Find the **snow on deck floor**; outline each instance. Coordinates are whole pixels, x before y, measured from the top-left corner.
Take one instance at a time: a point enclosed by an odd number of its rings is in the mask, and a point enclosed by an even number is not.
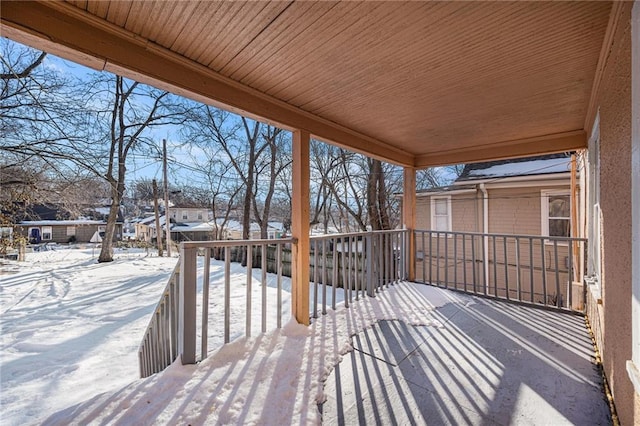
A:
[[[353,309],[329,310],[328,314],[319,318],[308,328],[291,321],[282,329],[250,338],[243,338],[218,350],[197,366],[185,366],[175,363],[162,373],[134,383],[116,392],[98,396],[89,401],[54,414],[47,419],[47,424],[169,424],[251,424],[260,425],[317,424],[321,422],[317,405],[325,399],[322,383],[345,354],[352,350],[351,336],[371,327],[378,319],[399,319],[409,324],[441,326],[431,315],[435,308],[451,301],[440,289],[406,284],[396,286],[382,292],[375,298],[366,298],[354,303]],[[466,298],[459,303],[470,303]]]

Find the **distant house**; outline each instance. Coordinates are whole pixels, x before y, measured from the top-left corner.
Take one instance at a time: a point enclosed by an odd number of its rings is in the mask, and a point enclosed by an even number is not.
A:
[[[548,236],[570,236],[571,220],[571,190],[570,156],[565,154],[549,155],[466,165],[461,175],[449,186],[429,189],[417,192],[416,215],[417,228],[444,231],[472,232]]]
[[[177,205],[169,208],[169,216],[172,222],[179,223],[201,223],[208,222],[212,217],[212,212],[208,209],[203,207],[183,206]]]
[[[61,207],[49,205],[33,205],[15,215],[15,223],[13,227],[14,236],[19,235],[25,237],[30,244],[37,244],[50,242],[57,243],[84,243],[100,241],[104,236],[106,229],[108,209],[102,208],[87,208],[82,216],[74,218],[70,213]],[[117,241],[122,239],[123,218],[121,212],[117,218],[114,240]]]
[[[189,241],[208,241],[214,239],[213,232],[214,234],[214,223],[210,222],[197,222],[193,223],[178,223],[172,224],[170,231],[171,233],[171,239],[176,242]]]
[[[155,215],[151,215],[144,218],[137,219],[131,222],[134,226],[135,238],[140,241],[151,242],[156,241],[157,236],[157,232],[155,222]],[[162,233],[164,229],[166,215],[160,215],[159,220]]]

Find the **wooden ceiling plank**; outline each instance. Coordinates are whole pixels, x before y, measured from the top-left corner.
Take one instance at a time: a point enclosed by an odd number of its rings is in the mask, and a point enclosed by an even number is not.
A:
[[[128,31],[132,33],[139,33],[144,21],[138,17],[143,16],[149,16],[152,6],[152,2],[148,1],[132,1],[131,7],[129,13],[125,22],[122,27]]]
[[[329,11],[326,18],[321,21],[324,26],[319,31],[317,22],[305,27],[304,34],[313,34],[313,37],[300,37],[300,41],[287,48],[288,55],[279,57],[280,61],[276,64],[270,63],[265,63],[266,67],[256,67],[251,70],[251,75],[256,76],[263,74],[270,76],[268,84],[264,86],[264,92],[271,94],[279,87],[287,87],[287,83],[283,83],[284,79],[295,79],[305,70],[318,70],[319,62],[314,57],[320,51],[329,51],[335,57],[345,50],[338,49],[328,49],[332,45],[339,45],[336,40],[344,39],[344,32],[364,18],[360,15],[352,12],[357,9],[358,2],[340,3]],[[252,85],[251,76],[246,77],[242,81]]]
[[[268,30],[272,24],[288,6],[290,2],[274,2],[272,3],[258,3],[264,6],[260,9],[253,7],[249,13],[240,12],[242,19],[238,21],[238,26],[240,30],[232,43],[228,43],[225,47],[215,59],[216,65],[222,75],[229,76],[228,67],[229,63],[235,59],[240,54],[258,37]]]
[[[149,40],[162,45],[163,44],[157,41],[165,38],[163,34],[174,29],[170,29],[171,25],[171,18],[180,14],[174,12],[179,9],[184,2],[173,1],[167,2],[158,1],[154,3],[154,8],[158,10],[156,19],[147,21],[145,26],[148,31],[146,36]]]
[[[230,110],[281,125],[285,128],[307,130],[316,137],[383,160],[402,165],[413,165],[413,156],[388,144],[294,108],[283,102],[250,89],[175,54],[154,44],[150,43],[83,12],[74,7],[58,3],[9,3],[1,9],[2,27],[9,26],[20,31],[26,31],[46,40],[107,60],[106,69],[119,72],[125,76],[199,100],[225,107]]]
[[[87,4],[87,8],[86,10],[90,13],[95,15],[101,18],[106,18],[111,2],[103,1],[89,0]]]
[[[106,18],[110,22],[114,23],[114,24],[119,26],[124,27],[127,21],[132,4],[132,1],[125,1],[121,0],[116,2],[111,2]]]
[[[245,84],[251,85],[250,81],[244,82],[245,77],[255,68],[264,66],[266,61],[274,56],[279,55],[283,48],[287,47],[296,49],[297,45],[297,36],[304,31],[306,27],[299,25],[300,15],[312,14],[305,21],[316,22],[328,10],[335,7],[336,3],[326,2],[302,2],[296,3],[284,10],[268,31],[263,32],[257,38],[229,63],[225,67],[224,71],[230,77],[237,81],[241,81]],[[244,66],[250,62],[250,67]]]
[[[185,2],[175,2],[175,8],[171,14],[167,19],[171,19],[171,21],[167,23],[156,39],[156,43],[166,47],[172,46],[178,38],[182,35],[186,28],[190,28],[190,20],[200,18],[194,13],[197,9],[198,3],[193,1],[189,1]]]
[[[215,41],[217,34],[209,30],[210,26],[219,19],[219,17],[227,7],[231,7],[227,2],[200,2],[201,6],[205,9],[199,8],[198,13],[201,18],[190,25],[188,33],[184,35],[186,45],[180,50],[184,56],[202,63],[199,59],[202,54],[209,49],[217,49],[217,44]],[[192,37],[197,34],[199,37]]]
[[[229,8],[223,11],[218,16],[218,20],[214,22],[209,30],[215,37],[214,42],[215,48],[209,51],[205,46],[203,55],[197,58],[199,62],[216,71],[217,71],[223,66],[217,60],[221,53],[229,44],[233,44],[238,32],[242,30],[239,25],[235,25],[235,21],[244,7],[248,8],[247,3],[241,2],[230,2]]]
[[[205,17],[214,15],[220,3],[218,2],[195,2],[195,7],[187,19],[187,21],[173,42],[167,47],[171,50],[184,55],[187,57],[187,52],[195,41],[196,42],[200,38],[206,36],[203,33],[205,26],[209,24],[211,18],[205,18]],[[194,37],[195,34],[200,34],[200,37]]]

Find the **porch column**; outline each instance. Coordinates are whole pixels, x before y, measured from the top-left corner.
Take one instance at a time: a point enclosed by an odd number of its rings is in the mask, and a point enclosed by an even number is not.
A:
[[[403,188],[402,211],[403,227],[409,231],[408,242],[406,249],[407,250],[406,254],[408,257],[408,281],[415,281],[415,239],[413,233],[415,229],[416,201],[416,169],[412,167],[405,167],[403,175]]]
[[[297,239],[297,243],[293,244],[292,249],[292,313],[300,324],[309,325],[310,316],[309,303],[310,240],[309,235],[310,207],[310,133],[301,129],[293,132],[292,165],[292,214],[291,221],[292,237]]]

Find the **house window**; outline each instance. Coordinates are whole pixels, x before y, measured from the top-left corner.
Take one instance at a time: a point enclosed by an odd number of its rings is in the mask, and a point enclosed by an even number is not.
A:
[[[570,237],[570,217],[571,213],[570,196],[568,192],[564,191],[542,191],[542,232],[544,236],[563,237]]]
[[[187,211],[183,211],[182,214],[182,219],[184,220],[188,219],[188,213]]]
[[[200,210],[197,215],[197,218],[200,220],[204,219],[203,218],[203,214]]]
[[[42,240],[51,240],[52,238],[52,227],[50,226],[43,226],[42,229]]]
[[[437,231],[449,232],[452,230],[451,209],[451,196],[445,197],[431,197],[431,229]]]

